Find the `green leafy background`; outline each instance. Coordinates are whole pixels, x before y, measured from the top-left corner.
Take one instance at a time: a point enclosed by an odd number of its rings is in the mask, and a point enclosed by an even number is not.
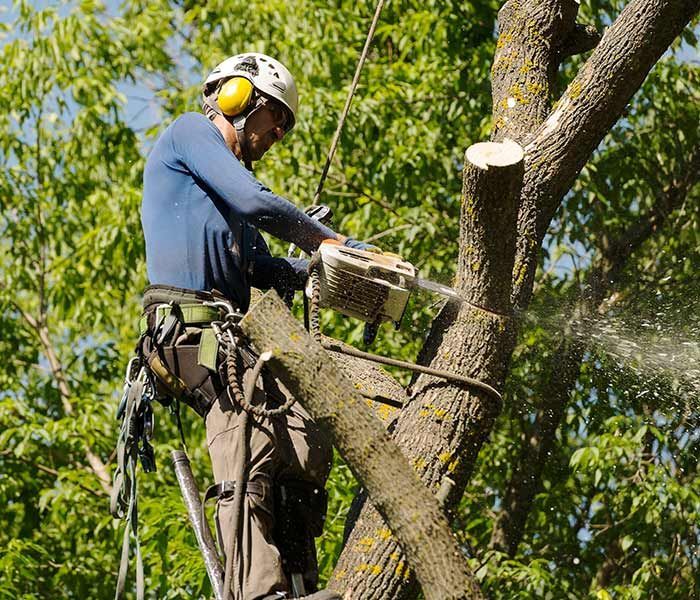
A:
[[[255,49],[278,57],[294,72],[302,99],[297,128],[258,165],[258,178],[302,207],[310,203],[375,6],[366,1],[133,1],[120,4],[90,1],[43,4],[15,2],[1,14],[0,81],[0,271],[0,598],[112,598],[123,524],[109,517],[107,498],[86,457],[91,452],[114,469],[115,415],[125,365],[134,343],[140,296],[146,281],[139,213],[141,178],[145,156],[160,131],[180,112],[198,109],[199,84],[209,69],[228,55]],[[700,598],[700,537],[698,287],[700,233],[697,187],[627,259],[610,311],[578,328],[566,327],[591,267],[605,243],[647,216],[658,197],[686,173],[688,156],[699,147],[700,87],[696,38],[691,29],[661,60],[569,192],[546,240],[532,306],[524,321],[508,384],[507,404],[457,512],[454,526],[472,566],[491,598]],[[334,208],[336,230],[402,254],[426,276],[449,284],[454,276],[463,154],[468,145],[488,138],[490,130],[490,72],[496,37],[497,1],[447,2],[402,0],[386,6],[322,199]],[[156,432],[159,472],[139,477],[140,519],[148,589],[157,598],[205,598],[211,593],[167,458],[178,436],[166,412],[159,410]],[[551,379],[565,369],[552,353],[564,332],[589,344],[518,553],[508,558],[488,549],[490,534],[522,441]],[[340,550],[343,523],[357,483],[338,457],[328,488],[331,499],[326,531],[318,541],[322,580],[327,579]],[[383,328],[373,350],[414,360],[438,307],[434,296],[415,294],[399,332]],[[183,416],[191,459],[201,487],[211,483],[201,423],[191,415]],[[605,27],[618,15],[622,2],[583,0],[580,20]],[[323,330],[354,344],[361,340],[362,324],[325,311]],[[617,547],[622,551],[612,576],[600,586],[598,570]],[[559,73],[562,89],[583,62],[581,57],[570,60]],[[51,351],[60,363],[69,396],[62,399]],[[286,250],[283,242],[271,241],[277,253]]]

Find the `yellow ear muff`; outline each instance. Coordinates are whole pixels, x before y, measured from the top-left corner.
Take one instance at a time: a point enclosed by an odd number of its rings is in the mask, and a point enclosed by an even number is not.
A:
[[[223,84],[219,92],[217,100],[219,106],[222,112],[227,116],[235,116],[243,112],[247,107],[250,101],[253,90],[253,85],[249,80],[243,77],[234,77]]]

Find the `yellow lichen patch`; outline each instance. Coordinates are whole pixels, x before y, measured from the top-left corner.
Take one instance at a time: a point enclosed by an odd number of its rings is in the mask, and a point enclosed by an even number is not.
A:
[[[471,215],[474,212],[475,198],[471,195],[468,194],[463,197],[462,202],[463,202],[464,210],[466,213]]]
[[[419,470],[425,467],[427,463],[426,462],[424,458],[420,457],[415,457],[411,462],[411,464],[415,470]]]
[[[526,26],[528,35],[530,39],[530,43],[537,41],[544,41],[544,38],[541,32],[536,26],[536,22],[532,19],[527,22]]]
[[[400,556],[400,553],[396,552],[393,552],[389,557],[390,560],[395,561],[399,560]]]
[[[469,201],[464,203],[464,212],[468,217],[472,217],[475,211],[475,206],[473,202]]]
[[[375,543],[375,539],[371,537],[362,537],[356,544],[358,552],[365,552],[369,551],[373,547]]]
[[[511,69],[519,56],[519,52],[516,50],[511,50],[510,52],[506,52],[501,55],[497,55],[497,56],[491,69],[492,74],[497,74],[502,71],[505,71]]]
[[[365,398],[365,402],[368,407],[373,408],[374,404],[372,400],[367,398]]]
[[[578,81],[573,81],[570,85],[568,90],[569,96],[572,100],[576,100],[581,94],[582,90],[582,84]]]
[[[454,472],[458,466],[460,462],[460,458],[456,457],[453,461],[449,463],[447,468],[450,473]]]
[[[399,561],[396,567],[395,571],[395,575],[405,580],[408,580],[410,576],[410,569],[406,566],[404,561]]]
[[[502,48],[506,45],[512,42],[513,38],[513,34],[509,31],[500,35],[497,41],[497,48]]]
[[[530,71],[535,67],[535,63],[530,59],[526,58],[524,62],[521,66],[519,70],[520,74],[526,74]]]
[[[345,569],[343,569],[336,572],[335,571],[334,578],[337,580],[343,579],[346,575],[347,573]]]
[[[373,575],[378,575],[383,571],[383,567],[379,565],[375,564],[369,564],[363,563],[355,568],[355,572],[365,573],[369,573]]]
[[[475,272],[479,271],[481,269],[481,265],[479,261],[473,261],[470,266],[471,266],[471,270]]]
[[[376,533],[378,538],[384,541],[389,540],[392,536],[391,531],[387,528],[379,528]],[[392,557],[394,556],[392,553]]]
[[[439,453],[438,459],[444,464],[448,462],[449,462],[452,457],[452,453],[450,452],[444,452],[440,454]]]
[[[385,421],[391,418],[395,413],[398,409],[395,407],[386,404],[382,404],[376,408],[376,413],[379,418]]]
[[[522,88],[519,84],[514,84],[510,86],[508,91],[509,95],[518,103],[525,105],[530,102]]]
[[[528,93],[532,95],[539,95],[543,94],[546,90],[545,85],[539,82],[527,82],[525,86]]]
[[[446,415],[447,415],[447,411],[443,409],[437,408],[433,410],[433,415],[439,420],[443,420]]]
[[[518,287],[523,284],[526,276],[526,270],[522,261],[516,261],[516,264],[514,270],[516,274],[513,283],[514,287]]]

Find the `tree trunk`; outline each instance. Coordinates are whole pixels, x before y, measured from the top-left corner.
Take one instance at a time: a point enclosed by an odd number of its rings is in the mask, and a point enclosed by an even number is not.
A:
[[[506,372],[504,353],[509,354],[514,343],[510,321],[510,277],[514,258],[517,206],[523,170],[522,151],[516,143],[478,143],[466,152],[461,221],[461,244],[457,288],[466,302],[447,304],[433,324],[428,352],[431,367],[461,373],[487,382],[498,389],[502,387]],[[455,484],[445,500],[448,508],[459,499],[475,458],[500,410],[500,405],[484,392],[451,385],[429,376],[420,376],[414,384],[410,403],[401,411],[394,432],[394,438],[428,488],[436,492],[449,477]],[[368,502],[352,532],[331,580],[329,587],[363,600],[408,597],[415,591],[415,581],[405,568],[395,568],[405,562],[396,541],[379,535],[384,526],[372,503]],[[389,580],[383,574],[389,569],[395,574]],[[499,236],[489,235],[498,230]]]
[[[388,524],[380,535],[388,537],[393,533],[400,542],[408,563],[415,570],[427,600],[466,600],[483,598],[435,497],[429,493],[409,466],[399,447],[392,441],[381,422],[374,416],[352,384],[325,352],[293,318],[284,304],[274,292],[270,292],[253,306],[241,323],[242,329],[261,353],[270,350],[269,364],[272,371],[304,406],[316,421],[330,436],[335,446],[363,485]],[[399,563],[386,565],[390,576],[399,568]],[[387,573],[379,573],[368,567],[372,575],[387,577]],[[346,597],[365,598],[356,595]]]

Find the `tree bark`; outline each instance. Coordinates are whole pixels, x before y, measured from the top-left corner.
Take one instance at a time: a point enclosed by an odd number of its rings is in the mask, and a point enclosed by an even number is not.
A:
[[[398,415],[400,409],[398,405],[405,405],[408,401],[408,397],[403,387],[388,373],[376,364],[363,359],[332,351],[328,351],[337,365],[351,381],[354,388],[361,393],[374,413],[384,424],[388,428],[391,423]],[[343,344],[336,340],[332,340],[334,344]]]
[[[501,388],[506,374],[507,358],[514,343],[510,321],[510,276],[514,258],[517,206],[523,170],[522,151],[516,143],[478,143],[466,152],[460,228],[461,238],[457,288],[466,302],[447,304],[434,322],[424,357],[431,367],[452,371],[485,381],[497,389]],[[500,409],[498,404],[484,392],[450,385],[429,376],[421,376],[414,383],[410,402],[401,412],[394,431],[394,438],[429,489],[435,492],[450,478],[455,483],[444,501],[448,509],[459,499],[478,451],[486,438]],[[382,576],[389,565],[405,563],[396,540],[378,535],[384,526],[372,503],[368,501],[350,536],[329,585],[340,592],[352,590],[353,596],[365,600],[384,598],[406,598],[415,593],[416,581],[404,567],[390,579]],[[366,565],[371,565],[377,573],[367,572]]]
[[[253,306],[241,323],[244,332],[261,352],[270,351],[269,365],[272,371],[306,408],[320,426],[329,433],[335,446],[363,485],[388,524],[378,535],[388,537],[393,533],[400,542],[408,563],[415,570],[427,600],[462,600],[483,598],[475,579],[469,571],[464,557],[434,496],[429,493],[409,466],[405,457],[348,379],[342,373],[328,355],[293,318],[284,303],[271,291]],[[373,576],[391,577],[402,567],[400,562],[387,564],[385,573],[377,573],[374,565],[364,567]],[[364,595],[349,592],[345,598],[365,599]]]
[[[562,199],[595,149],[623,112],[628,102],[641,85],[649,71],[700,8],[699,0],[632,0],[608,30],[561,98],[552,112],[531,137],[528,130],[510,131],[508,136],[519,142],[530,140],[526,147],[526,170],[518,226],[518,248],[513,279],[513,295],[516,308],[526,308],[530,299],[540,248],[548,226]]]

